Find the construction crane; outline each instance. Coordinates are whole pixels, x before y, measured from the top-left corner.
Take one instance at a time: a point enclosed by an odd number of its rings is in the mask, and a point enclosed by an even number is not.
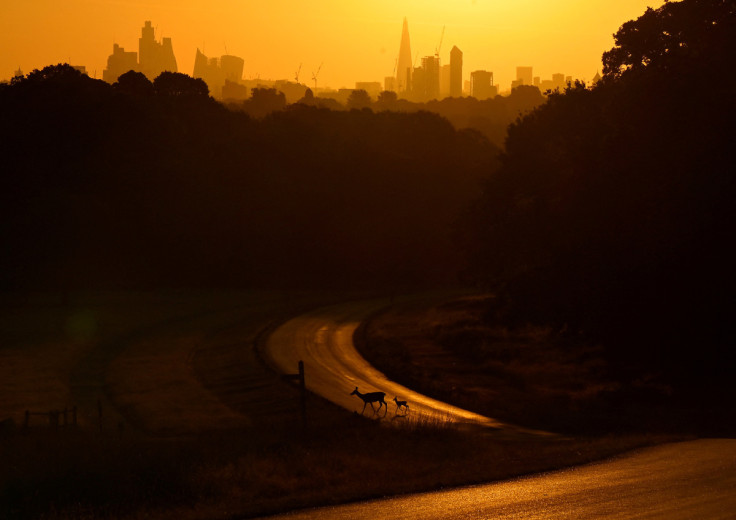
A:
[[[317,86],[317,78],[320,71],[323,65],[323,61],[318,68],[316,72],[313,72],[312,77],[315,86],[314,87],[316,92]]]
[[[439,60],[439,56],[441,48],[443,41],[445,29],[445,26],[443,26],[439,43],[436,49],[435,55]]]
[[[301,62],[295,74],[295,81],[298,85],[299,83],[299,77],[302,66],[302,64]]]

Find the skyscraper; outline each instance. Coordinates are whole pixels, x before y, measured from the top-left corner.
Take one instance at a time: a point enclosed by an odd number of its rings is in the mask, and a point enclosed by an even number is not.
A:
[[[174,55],[171,38],[163,38],[161,42],[155,41],[154,29],[150,21],[145,21],[139,40],[139,54],[138,52],[140,70],[151,80],[153,80],[164,71],[174,72],[178,72],[176,59]]]
[[[450,96],[450,87],[451,71],[451,67],[448,63],[448,65],[442,65],[440,71],[440,98],[445,98]]]
[[[463,84],[462,81],[463,54],[461,50],[454,45],[450,52],[450,97],[461,97]]]
[[[404,18],[403,27],[396,73],[396,88],[397,92],[405,92],[410,88],[411,76],[413,65],[411,54],[410,40],[408,26],[408,22],[406,18]]]
[[[560,73],[555,73],[557,74],[552,74],[552,77],[553,89],[558,89],[562,92],[565,88],[565,78],[564,74]]]
[[[529,86],[533,85],[533,67],[517,67],[517,79],[518,85],[529,85]]]
[[[471,72],[471,96],[479,100],[483,100],[495,97],[497,90],[493,85],[493,73],[485,70]]]
[[[108,57],[107,64],[107,68],[103,70],[103,80],[109,83],[115,83],[119,76],[131,70],[135,71],[139,71],[138,62],[138,57],[136,52],[127,52],[117,44],[113,44],[113,53]]]
[[[422,59],[422,67],[425,73],[423,94],[424,100],[440,99],[440,61],[438,56],[428,56],[423,58]]]
[[[113,84],[120,75],[130,70],[139,71],[145,74],[149,80],[153,80],[164,71],[177,72],[177,64],[170,38],[165,38],[160,42],[155,41],[154,29],[150,21],[146,21],[142,29],[139,41],[139,52],[127,52],[117,44],[113,44],[113,54],[108,57],[107,67],[103,72],[103,80]]]
[[[230,55],[222,55],[220,58],[219,63],[226,79],[232,81],[237,82],[243,79],[244,64],[244,60],[238,56]]]
[[[239,57],[231,55],[224,55],[219,58],[208,58],[197,48],[194,65],[193,77],[203,79],[207,84],[212,95],[217,98],[221,97],[221,93],[223,88],[228,81],[234,84],[239,83],[242,79],[244,67],[244,60]]]

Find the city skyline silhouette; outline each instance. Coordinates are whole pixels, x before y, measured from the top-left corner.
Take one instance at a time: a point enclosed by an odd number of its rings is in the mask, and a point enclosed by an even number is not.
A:
[[[554,10],[530,0],[523,7],[478,1],[448,7],[411,1],[401,5],[380,1],[368,12],[337,2],[325,2],[310,9],[296,5],[251,6],[246,10],[218,0],[205,9],[185,2],[159,2],[154,6],[145,4],[93,6],[73,0],[63,8],[47,2],[32,8],[24,4],[7,6],[4,27],[0,32],[0,80],[9,80],[19,68],[26,73],[53,63],[84,65],[91,76],[100,78],[114,43],[129,51],[138,46],[136,30],[146,20],[152,20],[156,39],[171,37],[180,71],[192,75],[197,48],[206,56],[237,55],[244,60],[244,78],[292,79],[301,64],[305,81],[322,65],[319,85],[335,88],[353,88],[356,82],[382,82],[397,67],[402,20],[409,19],[414,60],[433,55],[444,33],[444,47],[440,55],[442,65],[449,63],[449,50],[455,45],[464,52],[464,81],[474,69],[493,71],[495,82],[505,91],[516,78],[516,66],[534,66],[536,75],[546,78],[558,71],[589,82],[600,67],[600,55],[612,45],[611,35],[624,22],[647,6],[658,7],[662,2],[631,0],[612,6],[582,6],[571,0],[557,4]]]
[[[552,79],[545,79],[534,75],[532,66],[516,66],[516,79],[511,82],[511,88],[502,90],[494,83],[494,71],[478,70],[463,74],[463,52],[454,44],[449,54],[449,63],[442,64],[440,52],[444,36],[444,26],[440,41],[433,55],[419,57],[419,52],[412,61],[408,20],[404,17],[398,56],[393,74],[380,81],[366,82],[356,81],[353,88],[334,89],[328,86],[317,89],[317,79],[322,65],[311,75],[314,82],[313,94],[322,94],[346,104],[351,91],[364,91],[367,103],[378,99],[383,91],[391,92],[402,99],[421,103],[449,98],[472,97],[479,100],[491,99],[500,94],[508,95],[519,86],[534,86],[542,93],[561,91],[578,79],[559,72],[552,75]],[[188,76],[205,81],[211,95],[217,99],[234,101],[248,98],[251,90],[261,88],[275,88],[285,94],[289,103],[304,96],[309,87],[298,79],[301,66],[295,74],[294,81],[266,79],[245,80],[244,75],[245,61],[241,57],[228,54],[217,57],[208,57],[197,47],[193,71]],[[171,37],[161,37],[157,39],[152,21],[146,20],[141,28],[137,51],[127,51],[115,42],[102,75],[102,80],[112,85],[121,76],[129,72],[141,73],[151,81],[164,72],[179,72]],[[89,76],[90,72],[85,65],[66,64]],[[20,68],[14,72],[14,77],[21,77],[26,74]],[[601,77],[597,71],[591,83],[597,82]],[[97,70],[91,75],[97,79]]]

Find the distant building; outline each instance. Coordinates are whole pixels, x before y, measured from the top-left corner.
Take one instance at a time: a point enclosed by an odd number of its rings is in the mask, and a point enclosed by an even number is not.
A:
[[[553,91],[557,89],[558,88],[553,80],[543,80],[538,87],[541,93],[545,94],[549,91]]]
[[[463,65],[463,54],[461,50],[454,45],[450,53],[450,66],[451,70],[450,75],[450,91],[449,93],[451,97],[461,97],[463,93],[463,77],[462,73]]]
[[[602,79],[600,75],[598,70],[597,69],[596,73],[591,82],[591,85],[595,85]]]
[[[177,64],[173,49],[171,38],[163,38],[161,42],[155,41],[154,29],[150,21],[146,21],[141,31],[141,36],[139,39],[139,64],[140,72],[144,73],[151,81],[165,71],[174,72],[178,72]]]
[[[373,100],[377,98],[382,89],[380,82],[355,82],[355,90],[365,90]]]
[[[237,82],[242,81],[244,69],[244,60],[238,56],[228,55],[222,55],[220,58],[219,63],[226,81]]]
[[[217,97],[221,97],[221,90],[225,82],[225,76],[217,62],[217,58],[209,58],[205,55],[197,48],[195,56],[192,78],[201,79],[208,85],[211,95]]]
[[[71,65],[72,68],[76,70],[82,74],[87,75],[87,73],[86,66],[80,65]]]
[[[287,103],[291,104],[296,102],[305,96],[307,90],[309,90],[306,85],[286,80],[278,80],[274,82],[274,86],[278,91],[283,93],[286,99]]]
[[[155,40],[153,28],[150,21],[146,21],[143,28],[139,40],[139,52],[127,52],[117,44],[113,44],[113,53],[108,57],[107,68],[103,70],[103,80],[109,83],[115,83],[119,76],[131,70],[144,73],[152,81],[163,71],[178,72],[177,64],[170,38],[164,38],[160,43]]]
[[[561,73],[557,73],[552,75],[552,79],[553,89],[559,89],[560,91],[564,91],[566,84],[565,75]]]
[[[415,90],[418,94],[421,100],[427,101],[440,98],[440,61],[438,57],[434,56],[427,56],[422,58],[423,80],[423,84],[415,85]]]
[[[470,95],[479,100],[483,100],[495,97],[497,94],[497,89],[493,84],[493,73],[485,70],[479,70],[471,73],[470,88]]]
[[[338,88],[336,95],[332,96],[334,100],[335,99],[341,104],[346,106],[350,95],[357,89],[342,88]]]
[[[219,58],[209,58],[198,49],[196,51],[193,73],[193,77],[204,80],[208,87],[212,96],[218,98],[226,98],[223,89],[227,81],[238,84],[241,80],[243,75],[244,65],[244,60],[240,57],[229,55],[224,55]]]
[[[389,76],[384,78],[384,90],[388,91],[397,92],[397,88],[396,77],[392,76]]]
[[[259,78],[257,79],[243,79],[238,83],[249,89],[252,95],[252,90],[257,88],[264,89],[274,89],[284,94],[287,103],[290,104],[300,101],[305,95],[307,90],[311,90],[306,85],[286,80],[267,80]],[[320,89],[320,92],[324,92],[324,89]]]
[[[442,65],[440,71],[440,98],[444,99],[445,98],[450,96],[451,65]]]
[[[410,75],[408,75],[409,80],[409,89],[407,92],[414,101],[425,101],[424,93],[425,91],[425,72],[423,67],[414,67]]]
[[[517,76],[516,80],[517,82],[517,86],[522,85],[533,85],[533,67],[517,67]]]
[[[132,70],[139,71],[137,52],[127,52],[117,44],[113,44],[113,53],[107,58],[107,68],[103,70],[102,80],[111,84],[116,82],[120,75]]]

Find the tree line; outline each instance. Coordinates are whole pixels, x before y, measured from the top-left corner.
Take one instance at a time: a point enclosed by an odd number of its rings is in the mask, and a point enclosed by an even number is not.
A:
[[[315,96],[311,89],[307,89],[305,94],[296,104],[335,110],[371,110],[377,112],[387,111],[407,113],[426,111],[440,115],[449,121],[458,129],[474,129],[486,137],[496,146],[502,148],[506,135],[507,127],[518,118],[545,102],[546,98],[537,86],[521,86],[516,88],[507,96],[498,95],[493,98],[481,100],[471,97],[447,98],[425,102],[417,102],[399,98],[394,91],[382,91],[374,101],[365,90],[358,89],[351,92],[344,103],[329,97]],[[253,88],[250,98],[240,102],[225,100],[226,106],[232,110],[245,112],[253,117],[260,118],[273,112],[282,110],[289,106],[285,94],[274,88]]]
[[[476,131],[458,131],[437,114],[330,110],[298,104],[257,120],[242,112],[229,110],[209,97],[204,83],[181,74],[164,73],[151,83],[141,73],[129,72],[112,85],[90,78],[63,64],[35,71],[0,88],[1,136],[3,161],[2,217],[6,248],[0,264],[0,285],[5,288],[226,286],[231,287],[277,286],[400,287],[452,281],[459,261],[451,242],[451,226],[455,215],[479,193],[480,181],[495,161],[495,148]]]
[[[571,335],[616,348],[609,351],[625,365],[633,360],[649,367],[652,378],[662,372],[677,380],[707,387],[715,381],[724,382],[733,365],[727,362],[735,341],[733,325],[736,315],[733,235],[736,102],[732,91],[736,74],[736,5],[732,2],[716,0],[686,0],[664,4],[623,25],[615,36],[615,47],[603,55],[604,79],[593,89],[575,84],[511,126],[499,170],[487,178],[483,195],[464,216],[459,237],[468,257],[467,276],[502,295],[506,320],[543,322]]]

